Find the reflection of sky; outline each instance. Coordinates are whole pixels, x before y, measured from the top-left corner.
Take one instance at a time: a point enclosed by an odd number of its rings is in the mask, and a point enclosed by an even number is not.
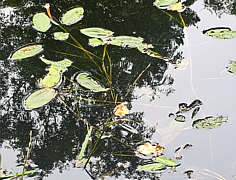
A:
[[[197,12],[201,20],[195,27],[188,27],[185,32],[186,33],[184,41],[185,45],[179,49],[183,50],[184,56],[190,63],[186,70],[173,70],[170,66],[166,73],[170,73],[175,80],[173,85],[175,92],[167,97],[156,98],[156,101],[150,101],[147,97],[134,101],[132,111],[144,111],[145,116],[144,120],[149,124],[156,126],[157,132],[153,137],[153,142],[160,138],[160,132],[167,127],[170,120],[168,114],[172,112],[176,112],[178,108],[178,104],[183,102],[190,103],[196,99],[202,100],[203,104],[196,118],[203,118],[207,116],[214,116],[223,115],[229,117],[229,122],[218,128],[213,130],[199,130],[195,129],[184,131],[177,135],[175,131],[171,132],[175,138],[171,143],[167,145],[166,151],[172,151],[182,144],[190,143],[194,145],[191,150],[184,152],[184,159],[181,166],[176,169],[189,168],[207,168],[216,172],[222,175],[227,179],[231,179],[235,174],[236,162],[234,155],[236,148],[234,141],[236,137],[235,130],[236,108],[236,76],[227,72],[226,69],[230,60],[236,61],[236,48],[235,50],[236,39],[222,40],[212,38],[203,35],[201,31],[215,27],[229,27],[233,30],[236,30],[236,25],[235,16],[223,14],[220,19],[204,8],[203,3],[197,2],[191,8]],[[187,123],[191,124],[192,120],[188,117]],[[173,179],[173,177],[163,177],[163,179]]]

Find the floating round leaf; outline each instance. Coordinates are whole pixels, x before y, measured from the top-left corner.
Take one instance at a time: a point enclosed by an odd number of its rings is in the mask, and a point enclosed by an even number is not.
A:
[[[60,32],[56,32],[52,35],[54,35],[54,39],[57,40],[64,41],[62,40],[67,40],[69,37],[69,33]]]
[[[90,90],[94,92],[101,92],[109,90],[109,88],[105,88],[100,85],[99,83],[92,79],[88,73],[81,73],[76,76],[76,80],[81,86]]]
[[[106,44],[102,41],[96,38],[90,38],[89,41],[89,45],[93,47],[96,47],[102,45]]]
[[[40,85],[43,87],[52,87],[59,86],[61,84],[62,80],[62,75],[59,70],[52,68],[54,67],[50,67],[49,69],[49,73],[42,79],[40,79]]]
[[[45,59],[44,56],[41,56],[40,59],[45,63],[49,65],[51,65],[49,66],[61,72],[65,72],[67,69],[67,67],[72,66],[70,65],[74,62],[70,61],[72,60],[66,59],[59,61],[53,61]]]
[[[227,39],[236,38],[236,31],[232,31],[230,28],[224,27],[222,28],[213,28],[203,31],[203,34],[213,37],[220,39]]]
[[[137,47],[142,45],[143,40],[144,39],[140,37],[124,36],[119,36],[112,38],[112,40],[110,42],[110,44],[123,47],[130,47],[132,48]]]
[[[105,38],[111,36],[113,35],[111,34],[115,33],[111,31],[106,29],[94,27],[90,28],[81,29],[80,32],[85,35],[90,37],[97,38],[102,38],[100,39]]]
[[[161,163],[154,163],[150,164],[147,164],[142,166],[138,166],[137,170],[138,169],[140,171],[154,171],[161,170],[165,168],[165,165]]]
[[[185,122],[185,116],[181,115],[177,115],[175,119],[175,121],[181,122]]]
[[[220,126],[225,122],[227,122],[228,118],[229,117],[219,116],[217,117],[207,117],[203,119],[199,119],[194,121],[192,125],[193,127],[198,128],[205,129],[209,129],[216,128]]]
[[[41,107],[42,106],[48,103],[55,97],[57,93],[56,90],[55,90],[51,88],[42,88],[44,89],[40,89],[36,91],[30,95],[25,99],[23,103],[25,107],[26,110],[30,110]]]
[[[177,3],[179,1],[177,0],[156,0],[153,4],[154,6],[159,7],[164,6],[168,6],[174,3]]]
[[[61,19],[62,24],[69,25],[75,24],[76,23],[82,19],[83,17],[84,9],[81,7],[76,7],[78,8],[74,8],[68,11],[64,14],[63,15]]]
[[[165,157],[161,156],[160,156],[156,158],[156,161],[163,164],[167,166],[169,166],[173,167],[178,165],[179,164],[174,161]]]
[[[35,29],[42,32],[45,32],[51,27],[51,23],[49,18],[46,14],[42,12],[43,13],[38,13],[33,16],[33,24]]]
[[[31,57],[43,51],[43,49],[42,45],[28,45],[30,46],[26,46],[17,50],[17,51],[13,53],[10,59],[14,60],[18,60],[26,58]]]

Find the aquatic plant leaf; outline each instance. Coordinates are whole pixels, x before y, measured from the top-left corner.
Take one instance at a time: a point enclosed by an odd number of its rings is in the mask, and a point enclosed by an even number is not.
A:
[[[94,92],[102,92],[110,90],[108,89],[110,88],[105,88],[101,86],[98,82],[92,79],[88,73],[81,73],[76,76],[76,80],[79,84],[80,85],[85,88],[90,90]]]
[[[31,94],[25,99],[23,103],[25,107],[25,109],[30,110],[41,107],[42,106],[50,102],[57,94],[56,90],[55,90],[51,88],[42,88],[44,89],[40,89],[36,91]]]
[[[126,103],[122,103],[118,105],[114,108],[114,110],[113,111],[116,116],[120,116],[121,117],[129,113],[129,110],[125,104]]]
[[[36,44],[34,45],[32,45],[26,46],[17,50],[18,51],[14,52],[10,58],[10,59],[15,60],[19,60],[34,56],[35,55],[43,51],[43,49],[42,45]]]
[[[69,25],[75,24],[76,23],[82,19],[83,17],[84,9],[81,7],[76,7],[78,8],[74,8],[66,12],[66,13],[62,15],[61,20],[62,24]]]
[[[174,3],[177,3],[179,1],[177,0],[156,0],[153,4],[154,6],[159,7],[164,6],[168,6]]]
[[[55,40],[58,40],[63,41],[68,39],[69,37],[69,33],[59,32],[55,32],[53,35]]]
[[[232,73],[236,74],[236,61],[230,61],[230,66],[227,67],[227,70],[231,73]]]
[[[89,129],[87,134],[82,145],[82,147],[79,154],[77,158],[78,161],[81,161],[83,158],[86,148],[88,144],[89,140],[90,137],[92,132],[93,126],[91,126],[90,129]]]
[[[203,31],[203,34],[216,38],[221,39],[229,39],[236,38],[236,31],[233,31],[229,28],[225,27],[223,28],[213,28]]]
[[[42,32],[46,32],[51,26],[51,22],[50,19],[45,13],[41,12],[42,13],[38,13],[33,16],[33,25],[34,25],[33,27],[37,30]]]
[[[139,37],[125,36],[116,36],[118,37],[113,37],[111,41],[109,43],[112,45],[114,45],[122,47],[130,47],[132,48],[137,47],[141,45],[143,41],[143,38]]]
[[[139,45],[138,45],[137,49],[142,53],[146,53],[146,51],[150,48],[154,48],[152,44],[142,43]]]
[[[156,171],[161,170],[165,168],[165,165],[161,163],[153,163],[151,164],[147,164],[142,166],[138,166],[137,170],[142,171]]]
[[[102,41],[96,38],[90,38],[89,41],[89,45],[93,47],[96,47],[102,45],[106,44]]]
[[[52,67],[50,67],[49,70],[48,74],[42,79],[40,79],[40,85],[43,87],[54,87],[61,83],[62,77],[62,73],[56,69]]]
[[[185,122],[185,116],[181,115],[177,115],[175,119],[175,121],[181,122]]]
[[[142,145],[138,146],[137,152],[147,156],[153,155],[156,156],[162,154],[162,153],[164,149],[165,148],[159,145],[160,144],[153,145],[148,142]]]
[[[70,61],[72,60],[66,59],[59,61],[53,61],[45,59],[44,56],[41,56],[40,59],[45,63],[51,66],[49,67],[52,68],[53,68],[63,73],[63,72],[67,71],[67,68],[74,62]]]
[[[4,173],[4,175],[0,174],[0,179],[4,179],[18,177],[23,175],[23,173],[12,173],[14,174],[9,174],[5,175]],[[28,170],[30,171],[26,171],[25,170],[24,175],[26,175],[32,174],[38,171],[35,170]]]
[[[85,35],[93,38],[102,38],[100,39],[106,38],[113,35],[114,32],[111,31],[106,29],[94,27],[90,28],[81,29],[80,32]]]
[[[207,117],[203,119],[199,119],[194,121],[192,125],[193,127],[201,129],[209,129],[216,128],[220,126],[225,122],[227,122],[228,118],[228,117],[221,116],[215,117],[209,116],[211,117]]]
[[[156,157],[156,161],[163,164],[167,166],[169,166],[173,167],[179,165],[179,164],[172,160],[162,156],[158,156],[160,157]]]

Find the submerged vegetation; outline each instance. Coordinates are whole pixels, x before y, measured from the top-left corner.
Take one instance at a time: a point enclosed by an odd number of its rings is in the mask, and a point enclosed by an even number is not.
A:
[[[179,153],[193,145],[182,146],[172,154],[170,149],[166,148],[168,144],[174,140],[178,134],[188,129],[195,131],[199,129],[214,129],[228,121],[228,116],[206,116],[199,118],[203,103],[200,99],[193,100],[189,103],[180,103],[176,111],[169,114],[170,119],[174,117],[167,127],[159,129],[160,142],[151,142],[151,137],[155,130],[145,125],[142,112],[132,112],[132,102],[134,95],[134,89],[151,84],[158,88],[162,86],[168,88],[158,90],[167,96],[174,91],[172,87],[173,81],[172,77],[164,74],[167,68],[172,67],[175,71],[190,67],[181,54],[174,55],[163,51],[166,47],[155,42],[150,38],[150,42],[138,35],[122,34],[111,30],[107,27],[97,27],[97,24],[85,27],[79,23],[86,18],[86,7],[74,7],[59,15],[53,14],[56,10],[48,4],[45,4],[45,12],[37,12],[32,18],[32,26],[42,37],[45,33],[52,43],[36,41],[15,50],[8,59],[22,68],[22,73],[31,73],[32,87],[28,88],[21,100],[22,106],[21,110],[33,116],[35,120],[43,124],[53,124],[52,127],[36,130],[35,123],[29,124],[28,130],[33,130],[34,139],[27,139],[23,141],[30,141],[22,173],[0,173],[0,179],[10,178],[32,174],[43,176],[51,170],[55,164],[53,160],[47,164],[48,158],[58,152],[57,146],[64,146],[60,158],[56,160],[59,165],[61,157],[64,163],[72,160],[75,167],[84,168],[92,179],[103,178],[107,176],[118,176],[122,174],[129,178],[158,178],[167,172],[176,172],[182,165]],[[176,23],[173,31],[183,31],[190,23],[185,20],[184,12],[188,5],[186,1],[170,0],[156,0],[153,4],[155,10],[161,12],[161,16],[168,17]],[[206,35],[221,39],[235,38],[235,32],[228,28],[213,28],[202,32]],[[53,149],[38,167],[25,166],[29,159],[37,163],[37,155],[42,153],[43,148],[46,152],[48,148]],[[52,106],[59,109],[61,118],[68,117],[66,122],[62,121],[59,117],[55,117],[55,122],[45,117],[51,113],[54,117]],[[124,55],[128,52],[147,61],[138,61],[138,57],[132,62],[127,62]],[[36,70],[29,72],[27,63],[45,69],[41,72]],[[229,72],[235,73],[235,63],[233,60],[228,68]],[[202,171],[187,170],[183,173],[189,177],[193,174]],[[66,129],[57,129],[59,122],[69,124]],[[212,172],[206,172],[217,178],[221,176]],[[72,153],[68,157],[65,153],[69,148]],[[113,59],[113,54],[118,54],[120,59]],[[125,69],[116,69],[120,64],[124,65]],[[154,89],[151,93],[147,93],[155,99]],[[173,42],[169,42],[164,38],[166,42],[173,45]],[[45,118],[39,120],[40,115]],[[50,53],[57,54],[53,57]],[[63,44],[57,47],[57,43]],[[42,139],[40,133],[44,134]],[[182,41],[181,38],[175,41]],[[48,140],[48,144],[43,143]]]

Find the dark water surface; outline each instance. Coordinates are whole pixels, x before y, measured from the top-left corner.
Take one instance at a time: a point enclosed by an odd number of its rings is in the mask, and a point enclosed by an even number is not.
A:
[[[112,60],[113,73],[112,75],[114,92],[118,95],[118,101],[127,102],[131,113],[125,117],[131,121],[118,123],[108,129],[108,137],[101,140],[87,167],[87,173],[84,169],[74,167],[76,157],[80,151],[82,143],[86,134],[86,126],[77,118],[61,103],[55,99],[47,105],[36,110],[26,111],[22,105],[22,99],[27,95],[38,88],[37,81],[46,74],[46,65],[41,62],[37,56],[17,62],[8,59],[11,53],[21,46],[32,43],[40,43],[44,45],[44,55],[48,58],[56,61],[68,57],[81,72],[85,71],[91,73],[107,86],[106,81],[99,76],[96,68],[81,51],[65,43],[53,40],[51,34],[59,29],[55,26],[45,33],[41,33],[32,28],[32,18],[35,13],[44,11],[45,1],[8,1],[2,0],[0,4],[0,153],[2,157],[1,168],[14,172],[21,172],[24,158],[29,141],[29,131],[33,129],[33,146],[29,160],[36,165],[40,173],[24,179],[88,179],[92,178],[119,179],[154,179],[173,180],[188,179],[184,172],[190,169],[194,171],[193,176],[197,179],[220,179],[218,173],[226,179],[232,179],[236,172],[235,144],[236,115],[235,111],[236,103],[236,77],[225,69],[231,60],[236,60],[236,39],[220,40],[203,35],[202,31],[214,27],[229,27],[236,31],[236,3],[232,0],[212,0],[186,1],[187,8],[181,13],[187,26],[183,28],[180,22],[178,13],[170,12],[172,18],[162,11],[154,7],[151,0],[126,0],[111,1],[107,0],[67,1],[56,1],[50,3],[53,16],[59,18],[62,13],[75,6],[81,6],[85,9],[84,18],[78,23],[67,28],[84,47],[92,52],[101,56],[103,52],[103,47],[92,48],[87,46],[88,38],[79,33],[79,29],[89,27],[101,27],[114,31],[116,36],[121,35],[127,35],[145,38],[145,42],[155,45],[153,50],[171,59],[172,63],[168,64],[164,61],[141,53],[135,49],[123,48],[108,46],[107,50]],[[177,162],[181,163],[174,172],[168,168],[164,171],[153,173],[136,171],[137,166],[143,163],[142,159],[135,156],[120,156],[116,154],[132,154],[136,147],[146,141],[154,143],[159,143],[164,146],[164,156],[174,159],[174,152],[176,148],[187,143],[192,144],[191,148],[182,151],[183,159]],[[79,109],[81,117],[99,129],[111,115],[114,108],[114,104],[98,103],[79,100],[78,97],[90,98],[102,100],[112,100],[109,93],[93,93],[80,89],[69,96],[65,94],[64,101],[74,110]],[[209,116],[228,116],[228,122],[217,128],[209,130],[189,129],[192,123],[191,114],[187,114],[185,123],[176,124],[174,128],[169,125],[172,120],[168,115],[177,111],[179,103],[190,103],[196,99],[200,99],[203,104],[195,119],[203,118]],[[150,63],[151,65],[138,80],[134,89],[126,97],[127,89]],[[187,60],[188,64],[184,69],[175,69],[172,64],[179,59]],[[78,69],[70,67],[65,76],[69,79]],[[124,129],[124,124],[133,127],[133,133]],[[92,136],[91,148],[97,140],[96,136]],[[64,87],[71,87],[70,82],[65,80]],[[77,57],[63,54],[57,51],[77,55]],[[170,80],[164,82],[165,77]],[[117,167],[121,164],[125,167]]]

